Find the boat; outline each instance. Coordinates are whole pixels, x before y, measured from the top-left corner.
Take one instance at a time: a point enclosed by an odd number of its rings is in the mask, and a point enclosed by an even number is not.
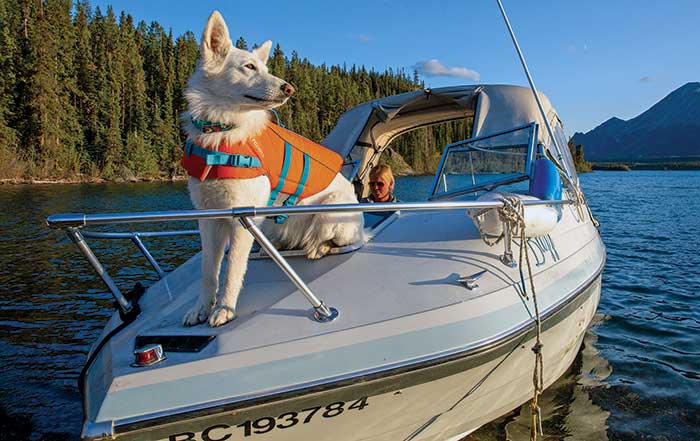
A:
[[[462,120],[471,121],[471,137],[446,146],[426,200],[417,202],[281,207],[239,207],[228,210],[184,210],[165,212],[98,214],[59,214],[48,217],[48,226],[65,230],[115,297],[116,310],[90,352],[79,381],[84,401],[83,440],[114,440],[222,441],[238,439],[344,441],[455,441],[533,399],[534,431],[537,425],[537,396],[565,372],[576,356],[599,301],[605,250],[594,218],[586,204],[559,117],[546,96],[535,89],[509,85],[466,85],[415,91],[373,100],[346,111],[323,143],[346,158],[344,173],[353,180],[360,195],[367,192],[368,171],[398,136],[418,128]],[[167,274],[143,243],[150,237],[198,233],[194,231],[137,232],[89,231],[90,226],[204,219],[236,218],[249,228],[259,246],[252,253],[235,320],[221,327],[182,327],[181,317],[199,294],[201,253]],[[365,238],[359,243],[334,249],[321,260],[307,260],[301,251],[277,251],[252,218],[324,212],[366,212]],[[131,239],[161,278],[146,289],[139,284],[123,294],[87,243],[87,239]]]
[[[540,323],[543,363],[542,384],[545,388],[564,373],[576,355],[599,300],[605,252],[595,221],[586,207],[570,155],[551,142],[530,89],[518,86],[476,85],[417,91],[367,102],[345,113],[324,143],[345,156],[358,184],[368,177],[364,172],[397,135],[438,122],[473,118],[472,138],[447,145],[426,202],[216,210],[98,215],[70,214],[50,216],[49,225],[66,230],[113,291],[119,307],[91,352],[82,379],[85,403],[83,439],[214,440],[254,438],[274,440],[455,440],[528,401],[533,395],[533,348]],[[141,239],[164,233],[97,233],[84,230],[90,225],[232,216],[243,218],[286,212],[291,215],[321,210],[382,211],[382,215],[369,215],[364,242],[334,250],[325,258],[312,262],[296,251],[278,252],[268,243],[253,253],[235,321],[219,328],[181,326],[181,316],[199,293],[200,253],[170,273],[162,272]],[[129,237],[139,245],[162,278],[148,288],[122,295],[86,243],[89,237]],[[489,245],[490,228],[487,217],[505,203],[492,196],[507,193],[521,196],[524,211],[547,210],[554,213],[555,224],[524,239],[532,270],[531,280],[518,253],[524,242],[507,224],[500,244]],[[563,177],[556,200],[529,196],[540,164],[558,161],[555,177]],[[561,123],[546,97],[540,94],[555,136],[564,137]],[[140,349],[148,364],[140,364],[133,351]],[[264,232],[257,228],[258,241],[264,245]]]

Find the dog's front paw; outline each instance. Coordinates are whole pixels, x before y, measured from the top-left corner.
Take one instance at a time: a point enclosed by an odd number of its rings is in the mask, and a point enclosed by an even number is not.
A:
[[[313,260],[319,259],[327,254],[331,250],[331,246],[327,243],[323,243],[317,247],[313,248],[307,250],[307,258]]]
[[[211,327],[217,327],[225,324],[232,320],[235,316],[235,310],[229,307],[223,306],[219,306],[214,309],[210,314],[208,322]]]
[[[183,318],[183,324],[186,326],[193,326],[206,321],[209,314],[211,310],[211,307],[202,305],[200,302],[197,302],[194,307],[193,307],[187,311]]]

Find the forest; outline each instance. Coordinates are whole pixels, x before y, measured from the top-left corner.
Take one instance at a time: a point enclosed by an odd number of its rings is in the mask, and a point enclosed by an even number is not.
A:
[[[3,181],[71,181],[169,179],[184,176],[179,164],[184,139],[179,127],[179,115],[186,107],[182,92],[198,60],[198,43],[192,31],[176,36],[157,22],[136,22],[127,12],[92,8],[86,0],[0,0],[0,66],[4,74],[0,77],[0,159],[3,165],[0,177]],[[415,74],[409,75],[401,69],[380,72],[360,66],[314,65],[294,51],[288,54],[277,44],[269,60],[269,71],[293,84],[299,92],[278,112],[287,127],[319,142],[327,135],[343,112],[360,103],[379,97],[420,89],[423,85]],[[453,140],[445,128],[419,131],[403,137],[394,147],[415,173],[429,172],[436,167],[442,145]],[[238,48],[248,48],[248,43],[241,37],[235,43]]]
[[[197,63],[199,50],[197,40],[191,31],[177,36],[157,22],[136,22],[127,12],[92,8],[88,0],[0,0],[0,137],[0,182],[77,181],[176,179],[185,176],[179,164],[185,137],[179,127],[179,116],[186,108],[183,91]],[[315,65],[293,50],[287,54],[279,44],[273,48],[268,64],[270,72],[294,85],[297,92],[279,111],[282,122],[289,128],[317,142],[324,139],[344,111],[371,99],[422,89],[424,85],[414,71],[410,74],[401,69],[374,70],[361,66]],[[444,145],[468,137],[469,121],[460,121],[409,132],[393,142],[385,159],[403,173],[433,173]],[[234,43],[239,48],[250,49],[244,38],[240,36]]]

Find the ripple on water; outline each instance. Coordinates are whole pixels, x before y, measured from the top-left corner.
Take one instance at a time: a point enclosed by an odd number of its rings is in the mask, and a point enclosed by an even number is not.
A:
[[[602,172],[581,177],[591,202],[599,195],[604,199],[598,204],[617,207],[600,212],[602,234],[609,250],[599,311],[609,314],[612,319],[596,329],[602,354],[614,366],[609,381],[613,388],[596,390],[593,397],[603,403],[603,407],[611,410],[610,432],[620,439],[636,439],[660,437],[664,439],[694,439],[700,430],[700,402],[698,396],[700,364],[700,341],[696,337],[700,320],[699,276],[697,271],[699,242],[697,232],[700,213],[700,172],[665,173],[657,172],[635,172],[615,184]],[[605,185],[615,187],[618,191],[599,193],[597,189]],[[674,192],[673,187],[684,187],[684,193]],[[657,205],[663,199],[663,207]]]

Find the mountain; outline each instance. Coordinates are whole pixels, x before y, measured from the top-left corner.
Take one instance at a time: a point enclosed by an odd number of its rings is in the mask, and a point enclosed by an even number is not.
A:
[[[583,144],[585,151],[586,159],[592,161],[618,161],[671,159],[681,157],[700,156],[700,82],[689,82],[671,93],[642,114],[627,121],[614,117],[606,121],[587,133],[576,132],[572,138],[575,145]]]

